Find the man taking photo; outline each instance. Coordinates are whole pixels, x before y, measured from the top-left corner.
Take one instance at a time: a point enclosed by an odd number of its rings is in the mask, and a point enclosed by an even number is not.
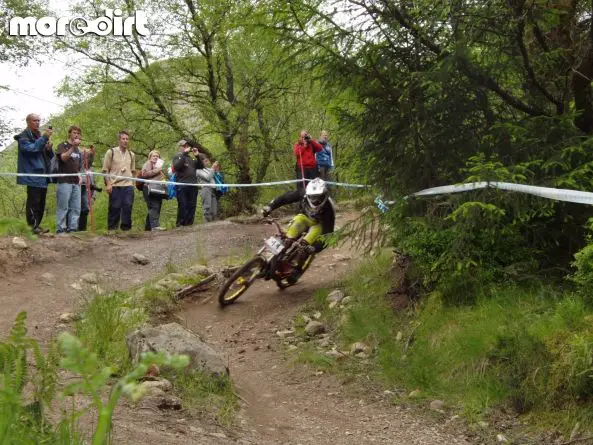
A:
[[[27,128],[14,138],[18,143],[18,150],[17,169],[18,173],[31,174],[49,174],[49,164],[54,155],[50,138],[53,132],[50,125],[42,134],[39,130],[40,124],[40,116],[36,114],[29,114],[26,118]],[[27,197],[25,210],[27,223],[35,234],[47,233],[48,230],[40,227],[45,208],[49,177],[19,176],[16,184],[27,185]]]

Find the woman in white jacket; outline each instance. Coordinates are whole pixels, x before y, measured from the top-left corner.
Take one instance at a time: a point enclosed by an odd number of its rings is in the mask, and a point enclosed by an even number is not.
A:
[[[200,194],[202,199],[203,218],[205,222],[215,221],[217,215],[217,201],[215,193],[217,187],[211,186],[206,186],[201,188]],[[212,165],[207,157],[201,155],[200,158],[204,166],[204,168],[196,170],[197,180],[198,184],[210,184],[215,185],[214,174],[220,169],[218,161]]]

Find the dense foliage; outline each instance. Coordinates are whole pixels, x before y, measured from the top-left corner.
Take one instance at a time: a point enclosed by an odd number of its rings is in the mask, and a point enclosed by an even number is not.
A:
[[[495,180],[589,191],[592,184],[593,106],[590,83],[593,76],[593,5],[578,0],[489,2],[454,1],[445,3],[353,0],[322,7],[306,1],[288,3],[283,16],[283,36],[293,43],[293,48],[315,48],[322,56],[326,70],[323,79],[329,89],[348,89],[360,106],[339,108],[340,123],[362,138],[365,146],[358,154],[369,179],[391,198],[429,187],[464,182]],[[408,200],[388,216],[395,244],[413,256],[423,273],[425,284],[445,291],[446,298],[463,301],[475,299],[475,284],[508,279],[525,279],[526,274],[566,275],[574,254],[585,245],[586,223],[593,214],[588,206],[562,203],[490,190],[427,200]]]

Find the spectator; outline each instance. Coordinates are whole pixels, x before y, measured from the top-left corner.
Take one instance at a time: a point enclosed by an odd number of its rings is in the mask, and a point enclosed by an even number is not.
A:
[[[325,181],[329,181],[329,174],[330,170],[334,168],[334,162],[333,158],[332,147],[328,140],[328,132],[324,129],[320,134],[318,141],[322,145],[322,150],[316,153],[317,166],[319,170],[319,177]]]
[[[212,186],[206,186],[202,187],[200,192],[202,199],[203,218],[205,222],[210,222],[215,220],[217,216],[218,205],[216,195],[216,189],[215,174],[220,170],[218,162],[216,162],[211,166],[210,160],[205,156],[201,154],[200,159],[204,167],[196,171],[198,184],[212,184]]]
[[[56,233],[73,232],[78,230],[79,218],[81,210],[81,176],[57,177],[56,196],[57,200],[56,221]],[[68,130],[68,140],[59,145],[57,150],[58,162],[58,174],[79,174],[82,168],[82,156],[79,148],[81,140],[81,129],[76,126],[71,126]]]
[[[49,140],[53,132],[51,128],[47,128],[42,135],[39,130],[40,122],[40,115],[30,114],[26,117],[27,128],[14,138],[18,141],[18,152],[17,169],[18,173],[31,174],[49,174],[49,164],[54,155],[52,148],[52,144]],[[26,220],[34,234],[48,233],[48,230],[40,227],[45,208],[47,189],[49,180],[45,177],[19,176],[16,184],[27,185]]]
[[[109,196],[108,217],[108,230],[117,230],[121,220],[120,228],[125,231],[130,230],[132,226],[132,219],[131,219],[134,195],[135,160],[135,156],[133,152],[129,150],[129,134],[122,130],[119,134],[119,146],[109,149],[105,155],[103,165],[103,172],[112,176],[105,176],[105,190]]]
[[[81,172],[82,176],[81,193],[81,207],[78,228],[79,231],[87,231],[87,219],[90,208],[90,200],[94,199],[95,193],[94,178],[92,174],[92,166],[96,152],[94,145],[90,145],[89,149],[84,149],[81,151],[82,157],[82,163]]]
[[[145,230],[149,231],[166,230],[160,224],[160,214],[162,205],[162,201],[166,194],[166,185],[145,183],[143,187],[143,195],[148,208],[148,213],[146,217]],[[148,180],[162,180],[166,179],[163,169],[164,162],[160,157],[160,153],[154,150],[149,153],[147,162],[142,166],[141,177]]]
[[[180,140],[178,143],[179,152],[175,155],[172,161],[173,169],[176,175],[176,182],[188,185],[177,185],[177,194],[178,208],[176,226],[190,226],[194,224],[195,214],[197,205],[198,189],[196,185],[197,181],[196,170],[203,167],[202,162],[189,154],[193,153],[194,157],[199,155],[199,149],[196,147],[191,147],[189,143],[185,140]]]
[[[215,190],[215,195],[217,203],[217,214],[220,207],[220,199],[224,194],[228,192],[229,188],[224,181],[224,176],[221,170],[220,163],[217,170],[214,175],[214,179],[217,186]]]
[[[295,170],[297,179],[315,179],[318,175],[317,165],[315,155],[318,152],[322,150],[322,146],[316,140],[312,139],[306,130],[302,130],[300,134],[300,138],[298,142],[294,144],[294,152],[296,159],[296,163]],[[305,185],[305,181],[299,181],[297,184],[297,189],[304,189]]]

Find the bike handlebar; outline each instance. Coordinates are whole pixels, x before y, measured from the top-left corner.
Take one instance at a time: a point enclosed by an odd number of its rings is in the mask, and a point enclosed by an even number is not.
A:
[[[265,224],[273,224],[276,228],[279,234],[281,234],[284,232],[283,231],[280,225],[277,221],[278,221],[277,218],[268,217],[264,217],[261,221]]]

